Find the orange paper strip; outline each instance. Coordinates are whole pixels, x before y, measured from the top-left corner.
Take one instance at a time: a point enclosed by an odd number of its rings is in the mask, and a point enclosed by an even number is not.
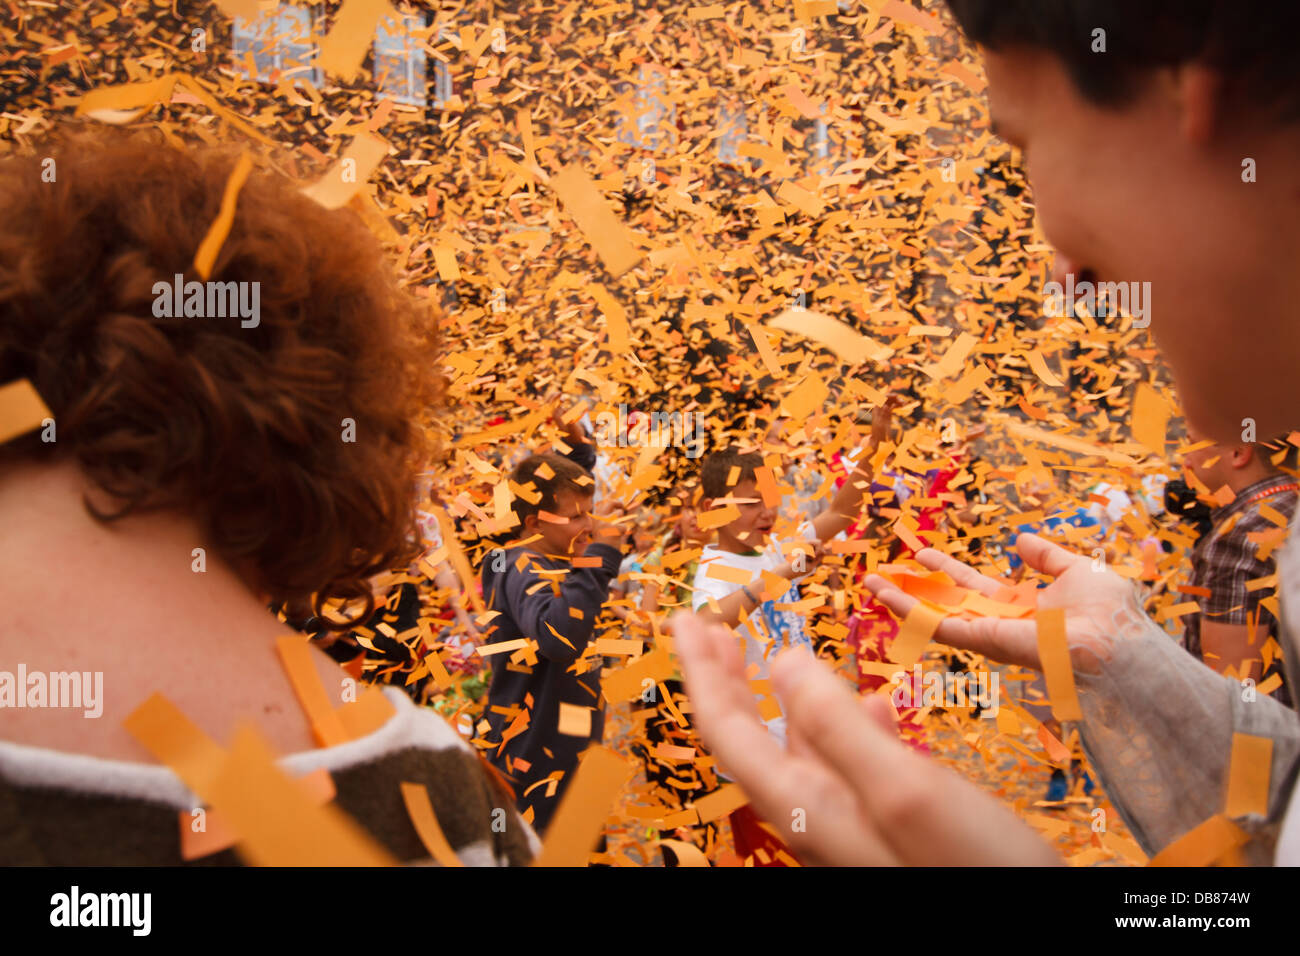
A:
[[[890,646],[888,652],[889,659],[907,668],[915,664],[930,641],[945,615],[920,601],[912,609],[901,623],[898,635]]]
[[[315,806],[296,783],[275,766],[271,750],[250,725],[239,729],[229,753],[209,787],[208,801],[241,836],[237,852],[255,866],[386,866],[395,862],[361,827],[333,806]]]
[[[1230,760],[1225,811],[1226,816],[1233,817],[1253,814],[1267,817],[1273,741],[1269,738],[1234,732]]]
[[[200,244],[194,258],[194,269],[204,281],[208,280],[217,256],[228,235],[234,220],[239,192],[253,168],[252,158],[245,151],[240,156],[226,183],[219,211]]]
[[[749,803],[749,799],[740,786],[733,784],[724,784],[715,791],[695,800],[694,806],[701,823],[707,823],[725,816]]]
[[[346,742],[350,739],[338,714],[316,670],[309,645],[301,635],[288,635],[277,639],[276,648],[287,676],[302,707],[311,723],[314,736],[318,744],[323,747],[336,746]]]
[[[347,205],[366,183],[387,153],[389,148],[387,142],[368,134],[361,134],[354,139],[331,169],[315,183],[303,189],[303,193],[328,209],[336,209]]]
[[[41,427],[44,420],[53,418],[52,414],[28,379],[23,379],[0,386],[0,445],[20,435]]]
[[[426,787],[417,783],[403,782],[401,786],[402,797],[409,817],[423,844],[435,861],[445,867],[463,867],[464,865],[450,845],[437,821]]]
[[[592,746],[583,753],[573,779],[548,828],[541,852],[532,865],[541,867],[585,867],[619,792],[636,770],[632,763],[605,747]]]
[[[396,11],[384,0],[345,0],[334,15],[334,23],[328,34],[320,42],[317,63],[326,73],[350,80],[354,78],[376,35],[376,27],[382,18],[390,18],[394,25],[398,22]]]
[[[1036,617],[1039,655],[1054,716],[1062,721],[1083,719],[1075,685],[1065,628],[1065,613],[1063,608],[1044,608],[1038,610]]]
[[[550,184],[568,214],[572,217],[599,255],[610,273],[616,277],[631,269],[641,258],[640,252],[633,246],[627,229],[606,203],[595,182],[578,165],[568,165],[550,179]]]
[[[1197,867],[1207,866],[1232,850],[1245,844],[1249,838],[1247,833],[1221,814],[1213,816],[1166,847],[1149,861],[1149,866],[1174,866]]]

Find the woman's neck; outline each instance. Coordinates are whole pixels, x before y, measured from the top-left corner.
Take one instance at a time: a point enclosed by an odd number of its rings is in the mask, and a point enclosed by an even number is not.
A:
[[[264,728],[279,748],[310,749],[312,741],[275,657],[274,640],[287,631],[239,576],[207,546],[192,519],[174,514],[135,515],[105,525],[90,516],[82,501],[88,485],[75,465],[19,465],[0,468],[0,601],[7,622],[0,630],[0,671],[15,673],[21,663],[28,673],[102,673],[103,711],[100,719],[86,719],[80,710],[24,708],[4,711],[3,738],[21,743],[126,759],[148,759],[122,727],[122,720],[155,691],[162,692],[218,740],[228,740],[236,713],[269,717]]]

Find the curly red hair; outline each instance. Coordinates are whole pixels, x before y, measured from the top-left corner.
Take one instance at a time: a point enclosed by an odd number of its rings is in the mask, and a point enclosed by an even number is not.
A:
[[[330,599],[373,601],[366,578],[413,559],[417,476],[429,453],[422,418],[438,401],[436,321],[431,309],[400,288],[379,243],[353,211],[323,209],[283,176],[254,170],[239,192],[234,222],[212,269],[211,281],[260,282],[260,323],[248,329],[236,318],[155,318],[155,282],[198,281],[193,256],[217,213],[236,157],[229,149],[179,149],[149,135],[112,133],[68,135],[27,155],[0,159],[0,383],[29,378],[56,417],[57,441],[44,444],[35,432],[0,449],[0,461],[72,459],[115,504],[107,513],[86,505],[102,521],[146,511],[177,510],[197,519],[209,543],[275,601],[302,601],[314,594],[317,614]],[[354,421],[354,441],[344,441],[345,418]]]

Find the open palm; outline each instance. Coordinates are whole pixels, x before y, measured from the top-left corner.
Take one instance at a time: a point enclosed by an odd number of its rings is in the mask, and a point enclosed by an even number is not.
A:
[[[1033,534],[1021,534],[1016,545],[1026,565],[1056,579],[1038,593],[1038,608],[1065,608],[1066,632],[1074,668],[1081,673],[1094,673],[1110,657],[1115,640],[1145,621],[1132,585],[1113,571],[1095,568],[1091,558],[1076,554]],[[987,617],[966,619],[950,616],[939,625],[934,639],[950,646],[972,650],[996,661],[1039,668],[1036,620]],[[1005,585],[934,549],[922,549],[916,558],[924,567],[948,573],[957,584],[991,597]],[[864,582],[880,602],[900,617],[905,617],[918,601],[879,575],[871,575]]]

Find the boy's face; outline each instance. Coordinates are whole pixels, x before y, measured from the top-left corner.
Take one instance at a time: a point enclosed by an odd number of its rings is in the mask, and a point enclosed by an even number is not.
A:
[[[561,489],[556,492],[556,511],[552,512],[553,516],[564,519],[562,523],[543,519],[542,515],[529,516],[524,523],[529,534],[537,533],[542,539],[531,546],[550,555],[573,556],[582,555],[592,539],[594,524],[591,511],[594,496],[590,494],[583,495],[568,489]]]
[[[741,516],[718,529],[718,544],[725,549],[745,551],[761,549],[769,536],[777,515],[777,509],[764,505],[754,479],[748,479],[735,485],[727,497],[745,499],[735,505]],[[713,508],[715,499],[705,499],[705,511]]]
[[[985,49],[990,115],[998,135],[1021,149],[1041,227],[1060,254],[1058,273],[1073,272],[1076,286],[1087,269],[1095,282],[1151,283],[1142,301],[1152,331],[1175,375],[1187,418],[1212,438],[1227,441],[1240,434],[1243,418],[1254,418],[1260,434],[1285,432],[1300,420],[1300,391],[1291,386],[1300,350],[1300,322],[1290,321],[1294,311],[1291,271],[1277,261],[1295,239],[1295,163],[1284,157],[1295,131],[1263,120],[1252,126],[1216,99],[1206,73],[1194,67],[1153,71],[1128,104],[1102,108],[1082,98],[1060,62],[1045,51],[1009,48],[997,52]],[[1258,162],[1259,182],[1242,182],[1244,158]],[[1275,172],[1272,184],[1264,180],[1265,156]]]

